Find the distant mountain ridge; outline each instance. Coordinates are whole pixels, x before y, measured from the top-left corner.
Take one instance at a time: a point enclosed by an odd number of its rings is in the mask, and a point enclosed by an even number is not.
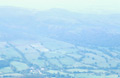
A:
[[[39,39],[39,37],[40,35],[64,41],[66,41],[73,44],[82,45],[89,45],[108,46],[119,46],[120,44],[120,30],[119,32],[120,26],[120,21],[119,23],[120,18],[120,14],[103,15],[103,14],[81,14],[67,11],[60,9],[52,9],[48,11],[44,11],[40,12],[31,11],[19,8],[9,7],[11,8],[6,7],[2,7],[1,9],[0,7],[0,40],[5,41],[3,40],[7,40],[26,39]]]

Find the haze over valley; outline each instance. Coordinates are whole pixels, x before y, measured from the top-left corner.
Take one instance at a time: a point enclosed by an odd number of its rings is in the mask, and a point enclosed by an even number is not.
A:
[[[15,7],[0,7],[0,78],[12,77],[29,78],[39,78],[37,77],[44,78],[98,78],[119,78],[120,76],[120,21],[120,14],[92,14],[78,13],[70,11],[63,9],[56,9],[56,8],[48,10],[42,11],[36,11]]]

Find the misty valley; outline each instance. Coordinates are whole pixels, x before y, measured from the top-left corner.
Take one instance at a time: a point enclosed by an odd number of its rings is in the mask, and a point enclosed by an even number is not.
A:
[[[13,7],[0,7],[0,78],[119,78],[120,76],[120,24],[119,19],[120,21],[120,15],[118,14],[112,14],[108,15],[104,14],[86,14],[71,12],[66,10],[60,9],[53,9],[46,11],[32,11],[24,9]]]

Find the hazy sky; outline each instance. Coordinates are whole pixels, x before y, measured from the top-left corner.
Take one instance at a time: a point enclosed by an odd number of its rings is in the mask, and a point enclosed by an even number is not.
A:
[[[120,14],[120,0],[0,0],[0,6],[12,6],[25,8],[29,9],[44,10],[50,9],[53,8],[61,8],[73,11],[82,12],[113,12],[117,13],[119,12]]]

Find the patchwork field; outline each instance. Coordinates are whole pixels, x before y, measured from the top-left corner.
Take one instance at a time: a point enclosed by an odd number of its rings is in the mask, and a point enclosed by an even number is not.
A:
[[[52,78],[76,78],[119,78],[120,76],[120,50],[116,48],[119,48],[117,47],[112,48],[104,47],[95,47],[91,46],[87,47],[79,46],[72,45],[72,44],[48,38],[42,38],[42,39],[36,42],[28,41],[22,41],[6,42],[0,42],[0,78],[3,77],[23,77],[26,75],[41,75],[41,78],[47,77]]]

